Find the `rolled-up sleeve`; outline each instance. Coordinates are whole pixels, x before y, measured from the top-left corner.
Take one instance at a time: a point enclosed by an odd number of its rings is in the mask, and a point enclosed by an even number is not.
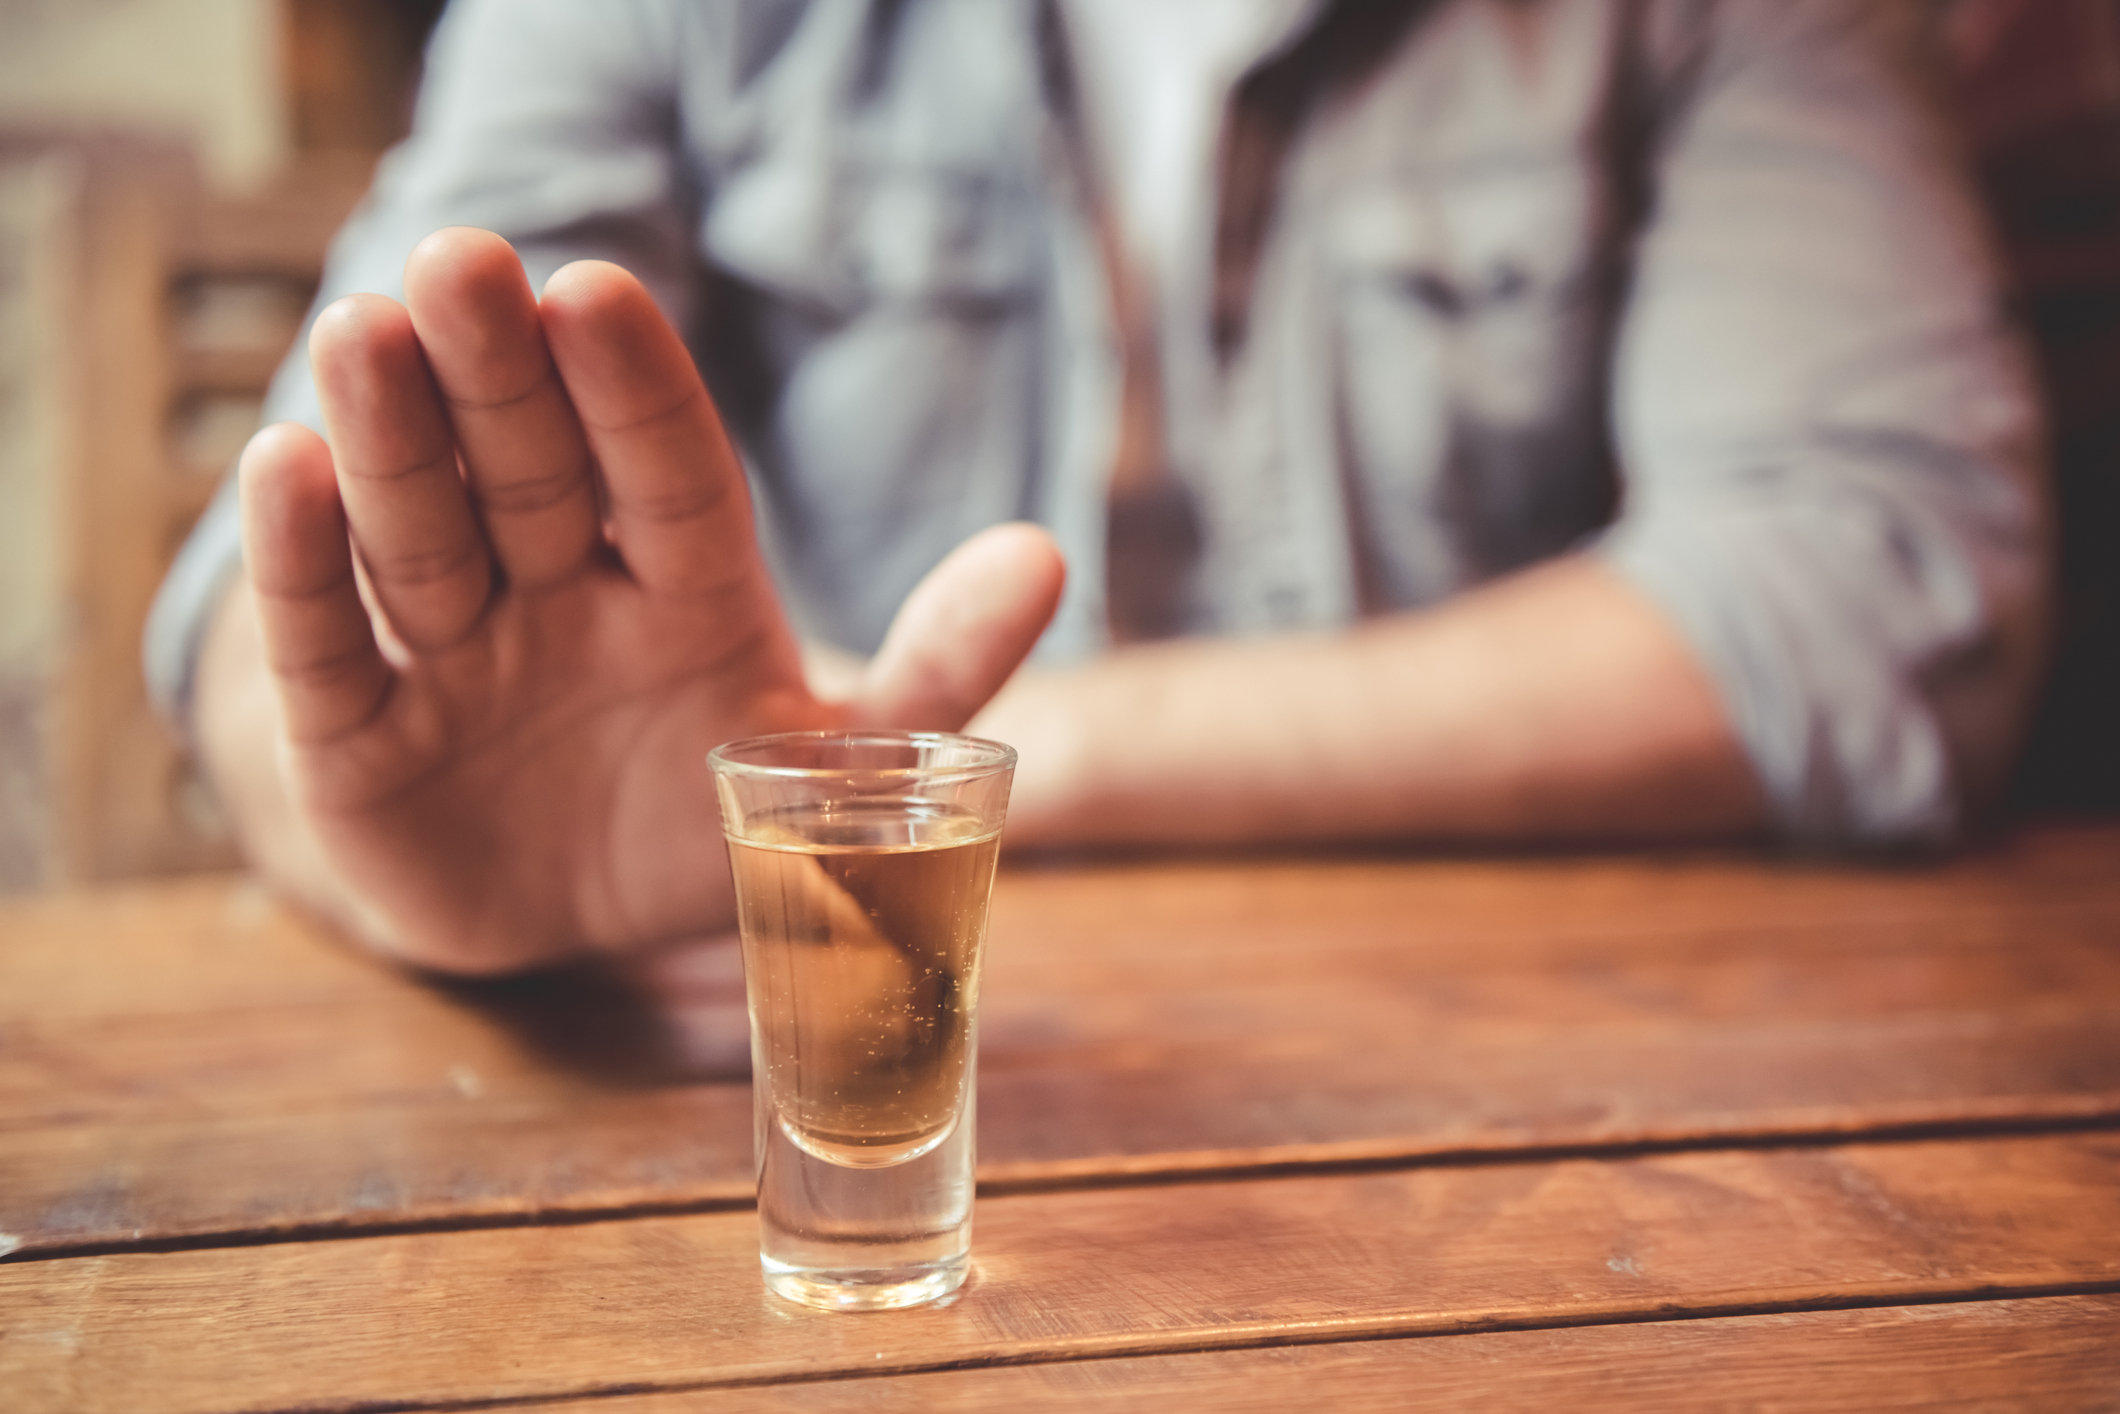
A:
[[[2047,592],[2040,414],[2023,352],[2005,314],[1991,254],[1952,145],[1924,100],[1918,27],[1904,8],[1860,0],[1729,3],[1702,51],[1688,109],[1671,120],[1615,363],[1616,436],[1625,478],[1624,508],[1599,553],[1666,612],[1712,677],[1786,835],[1822,844],[1939,842],[1951,838],[2006,775],[2039,668]]]
[[[361,291],[402,298],[404,261],[420,239],[447,225],[472,225],[499,232],[514,243],[535,287],[572,259],[601,258],[621,263],[641,279],[682,328],[693,288],[688,181],[677,137],[676,69],[687,46],[712,48],[715,37],[692,32],[725,19],[718,7],[689,8],[666,0],[587,5],[570,0],[454,0],[435,34],[412,136],[382,161],[371,193],[333,243],[311,316],[334,299]],[[194,670],[209,615],[240,564],[239,510],[231,476],[182,547],[150,612],[142,651],[151,697],[167,719],[188,728]],[[264,422],[296,421],[324,430],[308,361],[306,324],[264,400]]]

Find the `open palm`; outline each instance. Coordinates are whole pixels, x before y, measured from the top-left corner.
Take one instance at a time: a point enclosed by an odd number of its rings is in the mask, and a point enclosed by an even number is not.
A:
[[[639,283],[614,266],[585,261],[557,273],[537,300],[505,241],[462,229],[428,238],[407,266],[407,304],[355,295],[321,314],[310,345],[330,443],[293,424],[261,432],[242,462],[246,558],[268,667],[279,695],[285,782],[299,816],[389,947],[412,960],[468,971],[503,970],[589,947],[622,947],[727,926],[730,895],[706,751],[740,735],[848,724],[957,728],[1001,685],[1045,625],[1062,576],[1051,542],[1029,526],[1000,527],[966,543],[913,594],[852,701],[815,699],[756,544],[743,473],[686,351]]]

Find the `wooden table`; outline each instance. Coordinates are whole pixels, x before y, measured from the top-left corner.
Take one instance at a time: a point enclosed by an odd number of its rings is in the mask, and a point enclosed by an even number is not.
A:
[[[1707,856],[1490,860],[1258,859],[1015,869],[1002,881],[985,994],[976,1275],[950,1305],[868,1317],[813,1314],[765,1296],[756,1269],[740,969],[726,946],[494,985],[425,983],[344,951],[235,877],[19,901],[0,911],[0,1232],[0,1406],[12,1411],[535,1408],[613,1414],[741,1410],[1628,1406],[1968,1404],[2120,1408],[2120,826],[2045,826],[1940,866],[1859,867]]]

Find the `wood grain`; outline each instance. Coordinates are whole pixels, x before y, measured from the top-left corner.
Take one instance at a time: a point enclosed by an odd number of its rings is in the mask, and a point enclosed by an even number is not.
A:
[[[1741,860],[1204,861],[1009,872],[1001,889],[983,1014],[982,1173],[997,1188],[1250,1166],[1501,1153],[1545,1147],[1710,1142],[1952,1124],[2066,1123],[2120,1116],[2120,829],[2047,830],[1940,869],[1865,870]],[[739,1203],[751,1185],[740,969],[727,946],[706,946],[625,969],[583,969],[499,986],[438,988],[342,950],[240,881],[212,880],[55,897],[0,909],[0,1228],[47,1252],[110,1244]]]
[[[575,1396],[1006,1363],[1113,1358],[1201,1349],[1633,1321],[1663,1317],[2120,1290],[2120,1135],[2084,1135],[1692,1154],[1019,1195],[980,1204],[977,1277],[952,1306],[856,1318],[794,1310],[762,1294],[751,1218],[744,1213],[10,1264],[0,1273],[0,1385],[20,1411],[325,1409]]]
[[[964,1370],[563,1402],[542,1407],[550,1414],[828,1414],[1008,1410],[1014,1413],[1155,1408],[1259,1414],[1317,1407],[1348,1414],[1406,1410],[1506,1411],[1799,1409],[1870,1414],[1882,1408],[2120,1410],[2120,1296],[2091,1296],[1789,1314],[1263,1348]]]

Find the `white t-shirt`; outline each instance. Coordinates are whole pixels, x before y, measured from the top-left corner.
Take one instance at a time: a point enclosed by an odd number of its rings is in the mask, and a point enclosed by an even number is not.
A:
[[[1154,291],[1173,287],[1173,272],[1210,258],[1208,231],[1212,217],[1214,150],[1230,89],[1247,69],[1286,40],[1314,7],[1313,0],[1064,0],[1064,16],[1084,106],[1088,134],[1132,273]]]

